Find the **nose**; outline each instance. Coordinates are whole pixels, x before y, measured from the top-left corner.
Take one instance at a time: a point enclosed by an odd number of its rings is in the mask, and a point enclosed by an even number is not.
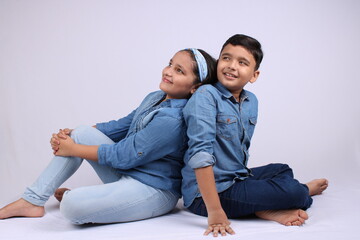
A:
[[[170,66],[166,67],[165,67],[163,71],[163,74],[166,76],[172,76],[172,71]]]
[[[236,61],[235,63],[235,61],[231,61],[229,62],[227,67],[232,70],[236,69],[235,68]]]

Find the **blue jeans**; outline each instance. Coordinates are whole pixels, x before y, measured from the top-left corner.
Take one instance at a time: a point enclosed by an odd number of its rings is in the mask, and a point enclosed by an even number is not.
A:
[[[292,169],[287,164],[270,164],[268,165],[251,169],[253,176],[246,179],[237,181],[228,189],[223,192],[219,193],[221,204],[228,218],[238,218],[251,215],[259,211],[270,210],[297,209],[306,209],[310,207],[312,203],[312,199],[309,195],[309,191],[307,186],[298,182],[293,175]],[[200,197],[195,199],[188,209],[194,213],[203,216],[207,216],[207,212],[205,204],[202,198]]]
[[[75,224],[94,223],[104,223],[123,222],[139,220],[162,215],[172,210],[178,201],[178,197],[171,192],[153,188],[130,177],[119,173],[115,169],[108,166],[103,166],[93,161],[88,161],[94,169],[104,184],[79,188],[65,192],[60,207],[61,213],[68,219]],[[33,184],[25,190],[22,198],[31,203],[38,206],[44,206],[49,197],[54,194],[55,190],[71,176],[79,168],[83,161],[83,159],[75,157],[61,157],[55,156],[47,167]],[[114,142],[104,134],[93,127],[81,126],[72,131],[71,136],[76,143],[87,145],[114,144]]]

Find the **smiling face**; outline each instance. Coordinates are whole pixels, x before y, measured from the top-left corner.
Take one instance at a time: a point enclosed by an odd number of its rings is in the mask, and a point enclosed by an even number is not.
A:
[[[245,85],[249,82],[254,83],[259,75],[259,71],[255,69],[256,64],[255,60],[253,56],[248,50],[243,47],[238,45],[236,46],[228,44],[223,49],[219,58],[217,68],[217,75],[219,82],[223,84],[232,94],[239,101],[239,96]]]
[[[189,98],[195,90],[195,82],[196,76],[193,69],[195,63],[191,57],[190,54],[185,51],[178,51],[173,57],[170,61],[168,66],[163,69],[162,74],[162,80],[160,84],[160,89],[167,94],[166,99],[172,99],[170,98],[179,99]]]

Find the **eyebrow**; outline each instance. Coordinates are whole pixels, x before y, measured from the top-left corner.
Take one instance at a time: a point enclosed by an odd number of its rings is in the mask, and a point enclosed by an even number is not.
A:
[[[179,68],[185,73],[186,73],[186,69],[181,65],[179,64],[174,65]],[[173,59],[170,59],[170,62],[173,63]]]
[[[250,62],[247,58],[243,57],[239,57],[238,59],[237,57],[237,60],[241,60],[245,61],[250,64]],[[228,56],[232,57],[232,54],[228,53],[224,52],[226,53],[222,53],[221,56]]]

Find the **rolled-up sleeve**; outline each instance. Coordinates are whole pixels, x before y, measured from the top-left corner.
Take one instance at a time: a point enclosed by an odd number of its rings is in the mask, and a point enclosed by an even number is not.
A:
[[[184,161],[193,169],[214,165],[216,160],[213,154],[213,144],[216,139],[216,107],[214,101],[209,92],[204,89],[200,89],[192,96],[183,110],[185,122],[187,126],[188,146],[189,147],[187,157],[189,158]]]
[[[215,163],[215,157],[212,155],[206,152],[199,152],[192,156],[188,163],[190,167],[194,169],[201,168],[214,165]]]
[[[118,143],[111,145],[100,145],[98,152],[99,164],[108,165],[115,168],[124,169],[128,169],[143,165],[152,161],[157,160],[179,149],[179,144],[184,145],[185,127],[183,120],[169,115],[160,111],[154,116],[152,121],[148,123],[145,128],[123,139]]]

